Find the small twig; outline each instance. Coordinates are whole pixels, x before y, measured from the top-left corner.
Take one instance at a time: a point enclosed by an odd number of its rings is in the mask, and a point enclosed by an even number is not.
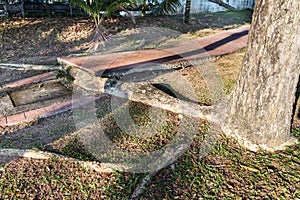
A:
[[[210,167],[217,168],[221,167],[225,167],[227,165],[220,164],[218,165],[207,165]]]
[[[255,168],[251,167],[249,167],[245,165],[240,164],[241,167],[249,171],[254,172],[259,172],[259,170]]]
[[[149,186],[152,178],[156,173],[154,172],[147,174],[142,180],[140,184],[135,190],[131,196],[130,199],[131,200],[139,199],[140,196],[144,191],[147,186]]]

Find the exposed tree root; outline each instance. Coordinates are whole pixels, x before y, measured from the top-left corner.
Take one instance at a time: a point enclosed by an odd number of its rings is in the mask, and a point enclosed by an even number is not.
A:
[[[42,65],[26,64],[21,64],[5,63],[0,63],[0,68],[12,69],[25,70],[55,70],[62,69],[62,66],[58,65],[60,66],[54,65]]]
[[[107,163],[101,163],[86,161],[82,161],[77,159],[64,156],[59,154],[42,151],[37,150],[23,149],[0,149],[0,158],[6,156],[6,157],[17,158],[22,158],[39,159],[46,160],[56,158],[60,158],[64,160],[65,161],[73,161],[77,162],[82,166],[93,170],[100,173],[110,173],[115,171],[116,170],[123,171],[126,167],[119,164]]]

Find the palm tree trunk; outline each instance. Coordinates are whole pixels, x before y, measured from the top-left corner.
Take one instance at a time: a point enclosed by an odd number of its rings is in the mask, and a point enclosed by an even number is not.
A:
[[[145,16],[146,14],[146,9],[147,5],[146,4],[146,0],[143,0],[142,9],[142,15]]]
[[[191,0],[186,0],[185,10],[184,19],[184,23],[189,23],[190,17],[190,12],[191,4]]]

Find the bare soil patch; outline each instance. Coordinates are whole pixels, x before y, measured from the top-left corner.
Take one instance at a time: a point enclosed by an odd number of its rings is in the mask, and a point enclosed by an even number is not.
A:
[[[56,57],[65,56],[87,50],[89,43],[93,36],[93,23],[91,19],[85,18],[68,18],[28,18],[24,19],[12,18],[0,18],[0,48],[2,49],[0,53],[0,62],[19,63],[52,64],[56,64]],[[149,16],[136,18],[136,25],[128,18],[118,18],[105,20],[103,24],[106,29],[108,35],[113,35],[123,31],[141,27],[162,27],[167,28],[196,37],[212,34],[222,30],[236,27],[250,22],[252,11],[239,11],[234,14],[224,12],[214,15],[199,14],[194,16],[189,24],[182,23],[183,19],[181,15],[175,16],[169,16],[159,17]]]

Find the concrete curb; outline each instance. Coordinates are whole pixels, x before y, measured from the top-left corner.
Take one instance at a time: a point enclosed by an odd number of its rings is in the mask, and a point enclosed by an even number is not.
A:
[[[1,117],[0,120],[0,126],[9,126],[18,125],[34,121],[39,118],[45,118],[53,116],[70,110],[73,108],[76,108],[85,105],[98,99],[100,99],[104,97],[102,96],[98,97],[87,97],[79,99],[66,101],[67,102],[62,102],[50,105],[50,106],[43,107],[38,109],[28,111],[8,116]]]
[[[13,88],[29,84],[37,83],[43,81],[47,81],[47,80],[56,78],[56,73],[52,72],[48,72],[50,73],[46,73],[34,76],[20,80],[10,83],[8,83],[0,87],[0,89],[5,88]]]

